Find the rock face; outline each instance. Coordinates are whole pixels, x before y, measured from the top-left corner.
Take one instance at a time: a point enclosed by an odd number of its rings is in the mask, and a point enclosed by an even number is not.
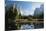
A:
[[[38,18],[39,15],[44,13],[44,5],[43,4],[39,7],[41,8],[36,8],[34,12],[34,16],[37,16]]]
[[[34,14],[34,16],[38,16],[40,13],[40,8],[36,8]]]

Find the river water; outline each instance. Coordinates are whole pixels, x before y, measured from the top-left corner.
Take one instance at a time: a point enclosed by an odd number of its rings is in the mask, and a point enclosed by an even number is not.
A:
[[[35,24],[37,25],[31,24],[23,24],[22,26],[21,24],[20,30],[23,30],[34,29],[44,28],[44,24]]]
[[[30,24],[23,24],[25,25],[21,25],[20,30],[32,29],[34,29],[34,25],[30,25],[32,24],[28,25]]]

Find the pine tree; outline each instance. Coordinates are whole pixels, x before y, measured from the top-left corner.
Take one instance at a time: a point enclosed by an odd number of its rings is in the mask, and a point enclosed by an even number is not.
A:
[[[15,18],[16,20],[17,10],[15,7],[14,12],[13,14],[13,7],[11,6],[7,12],[6,10],[5,19],[5,23],[6,29],[13,29],[11,30],[17,29],[16,24],[15,26],[16,22],[14,22]]]

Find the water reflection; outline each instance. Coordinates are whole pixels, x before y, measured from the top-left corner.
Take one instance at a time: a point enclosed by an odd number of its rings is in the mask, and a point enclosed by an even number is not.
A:
[[[44,24],[42,23],[38,24],[25,24],[21,25],[20,30],[24,30],[31,29],[35,29],[44,28]]]
[[[34,25],[32,24],[28,25],[30,24],[25,24],[21,25],[20,29],[22,30],[29,29],[34,29]]]

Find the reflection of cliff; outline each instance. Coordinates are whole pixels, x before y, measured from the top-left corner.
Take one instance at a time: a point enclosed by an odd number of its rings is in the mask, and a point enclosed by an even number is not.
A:
[[[39,7],[41,8],[36,8],[34,14],[35,17],[39,17],[43,18],[44,10],[44,5],[43,4]]]

